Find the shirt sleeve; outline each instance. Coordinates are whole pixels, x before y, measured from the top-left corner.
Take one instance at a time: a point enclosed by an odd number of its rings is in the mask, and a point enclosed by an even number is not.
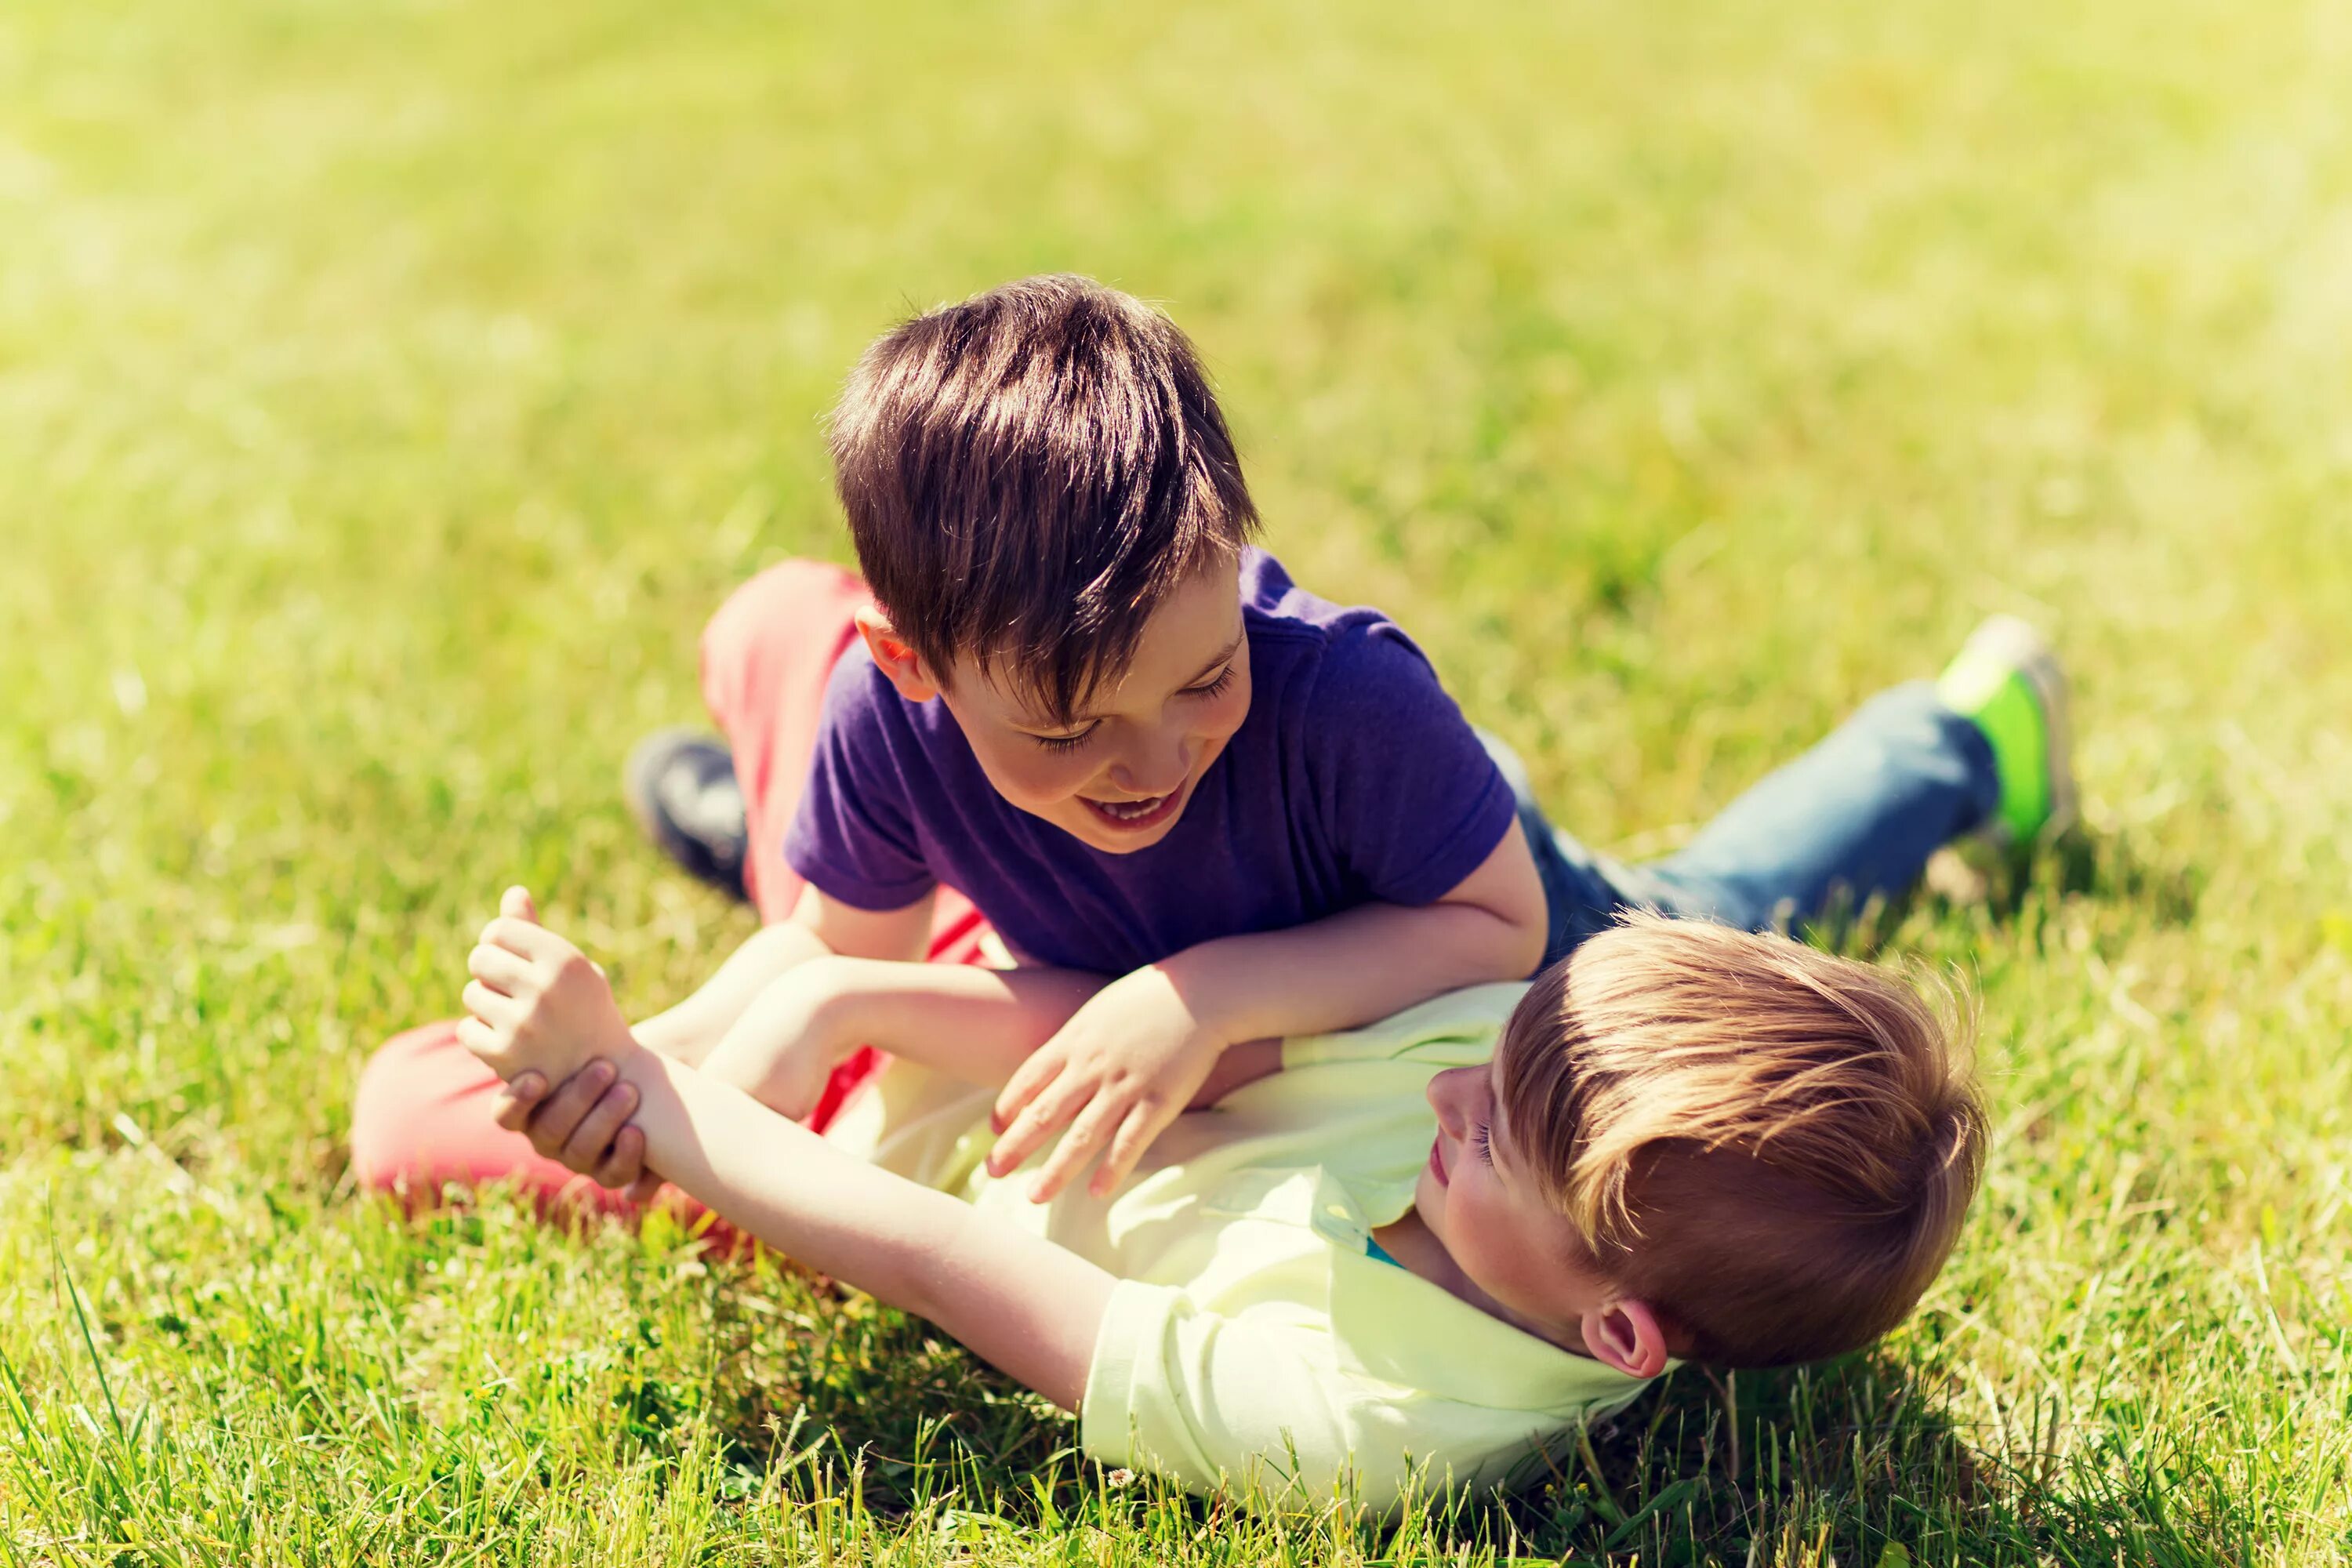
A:
[[[912,821],[908,768],[919,752],[912,742],[894,745],[888,703],[899,700],[865,658],[845,658],[838,663],[826,688],[808,781],[784,841],[784,858],[795,872],[827,895],[861,910],[900,910],[929,893],[938,881],[922,853]]]
[[[1309,715],[1309,773],[1344,862],[1364,880],[1374,897],[1400,905],[1426,905],[1450,892],[1482,864],[1506,834],[1517,808],[1508,784],[1419,647],[1394,624],[1381,619],[1334,633],[1318,670]]]
[[[1098,1336],[1081,1407],[1081,1445],[1100,1462],[1150,1468],[1198,1491],[1220,1490],[1257,1510],[1317,1509],[1339,1499],[1382,1512],[1411,1493],[1493,1475],[1526,1452],[1538,1434],[1528,1427],[1506,1431],[1492,1413],[1339,1371],[1329,1364],[1326,1332],[1313,1325],[1224,1315],[1201,1309],[1177,1287],[1123,1280],[1115,1287]]]

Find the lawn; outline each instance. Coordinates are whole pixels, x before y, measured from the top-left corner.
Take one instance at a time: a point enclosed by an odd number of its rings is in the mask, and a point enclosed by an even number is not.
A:
[[[2352,1562],[2352,12],[2323,1],[1989,0],[1981,5],[1240,3],[1165,6],[12,0],[0,13],[0,1557],[7,1564],[1390,1562],[2315,1563]],[[1072,1428],[918,1322],[796,1273],[719,1265],[673,1227],[551,1231],[499,1193],[409,1221],[352,1190],[341,1142],[355,1074],[375,1041],[455,1008],[463,954],[503,883],[527,880],[641,1009],[677,995],[751,927],[638,843],[614,782],[636,734],[697,714],[696,630],[731,583],[787,553],[844,554],[818,423],[861,343],[903,311],[1044,268],[1080,269],[1168,303],[1212,363],[1278,552],[1326,595],[1382,604],[1419,636],[1467,709],[1523,748],[1559,820],[1622,852],[1658,849],[1883,683],[1931,671],[1982,613],[2018,610],[2058,634],[2078,676],[2086,828],[1981,898],[1919,897],[1847,939],[1965,973],[1979,994],[1999,1148],[1966,1240],[1914,1321],[1868,1355],[1784,1374],[1680,1373],[1521,1493],[1417,1511],[1400,1528],[1252,1521],[1075,1460]]]

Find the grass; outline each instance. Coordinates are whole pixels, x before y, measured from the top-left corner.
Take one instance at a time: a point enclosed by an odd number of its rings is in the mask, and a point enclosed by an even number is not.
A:
[[[24,1563],[1384,1562],[2311,1563],[2352,1562],[2352,571],[2351,24],[2327,4],[1990,0],[1982,6],[1271,4],[1167,7],[461,5],[452,0],[15,0],[0,16],[0,1563]],[[542,1229],[500,1195],[407,1223],[351,1190],[341,1140],[355,1072],[376,1040],[454,1008],[462,950],[502,883],[527,879],[642,1007],[678,993],[748,926],[636,844],[613,782],[634,735],[695,714],[694,633],[731,583],[784,553],[841,553],[815,423],[851,357],[896,312],[1043,268],[1083,269],[1170,302],[1216,370],[1278,549],[1307,584],[1391,608],[1420,636],[1467,707],[1525,750],[1559,819],[1601,844],[1656,848],[1882,683],[1931,670],[1980,613],[2020,609],[2057,629],[2079,674],[2087,831],[1986,902],[1912,901],[1864,937],[1974,978],[2000,1145],[1965,1245],[1913,1322],[1868,1356],[1784,1374],[1680,1375],[1517,1494],[1417,1511],[1395,1529],[1253,1521],[1077,1463],[1067,1427],[918,1323],[801,1276],[715,1266],[678,1234]]]

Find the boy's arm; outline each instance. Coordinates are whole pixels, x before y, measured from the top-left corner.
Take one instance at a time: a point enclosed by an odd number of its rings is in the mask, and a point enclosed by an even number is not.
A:
[[[699,989],[675,1005],[637,1024],[634,1030],[641,1043],[683,1061],[698,1063],[707,1057],[769,984],[801,963],[836,954],[876,960],[920,959],[929,936],[933,900],[930,895],[896,910],[866,911],[828,896],[812,885],[804,888],[790,916],[750,937]]]
[[[736,1090],[659,1053],[641,1048],[621,1055],[619,1080],[634,1089],[647,1161],[675,1184],[737,1226],[794,1259],[933,1322],[990,1363],[1066,1409],[1076,1409],[1115,1279],[1090,1261],[955,1198],[857,1161]]]
[[[1541,959],[1548,933],[1546,898],[1522,829],[1515,819],[1484,862],[1447,895],[1427,907],[1369,904],[1300,927],[1208,942],[1120,978],[1094,997],[1016,1072],[996,1104],[996,1122],[1006,1129],[989,1156],[989,1170],[1000,1176],[1017,1167],[1059,1127],[1070,1127],[1032,1186],[1032,1197],[1045,1202],[1099,1152],[1105,1157],[1090,1185],[1099,1194],[1117,1186],[1150,1143],[1185,1106],[1227,1046],[1246,1039],[1324,1033],[1373,1021],[1444,992],[1476,984],[1526,977]]]
[[[1549,933],[1546,896],[1520,826],[1516,819],[1479,868],[1435,903],[1415,907],[1373,902],[1302,926],[1207,942],[1163,961],[1177,989],[1199,996],[1217,1032],[1231,1040],[1321,1034],[1375,1021],[1443,993],[1485,983],[1527,978],[1542,959]]]
[[[816,1105],[835,1066],[866,1044],[974,1085],[1000,1088],[1032,1051],[1053,1036],[1105,982],[1098,974],[1044,968],[1001,971],[975,966],[865,959],[829,954],[806,961],[767,985],[699,1065],[714,1079],[748,1091],[766,1106],[798,1121]]]
[[[527,894],[514,889],[470,955],[459,1040],[504,1079],[594,1079],[591,1068],[610,1064],[620,1097],[633,1104],[646,1158],[671,1181],[742,1229],[807,1264],[935,1321],[982,1356],[1066,1408],[1076,1408],[1114,1279],[1105,1271],[1062,1248],[952,1198],[863,1163],[730,1087],[635,1041],[601,972],[572,944],[535,922]]]
[[[866,960],[830,956],[810,961],[769,987],[702,1066],[708,1073],[798,1119],[795,1109],[767,1093],[762,1080],[787,1057],[806,1058],[787,1069],[812,1077],[824,1073],[858,1046],[870,1046],[960,1081],[999,1089],[1107,983],[1099,973],[1037,966],[1001,970],[974,965]],[[1269,1037],[1229,1048],[1187,1109],[1200,1109],[1244,1084],[1280,1069],[1280,1041]]]
[[[705,1076],[748,1092],[770,1109],[799,1121],[820,1097],[833,1067],[860,1045],[869,1045],[963,1081],[997,1089],[1105,983],[1097,974],[1040,968],[998,971],[968,965],[892,963],[827,956],[809,961],[770,985],[700,1067]],[[538,1069],[522,1070],[502,1094],[494,1116],[500,1125],[527,1135],[541,1153],[603,1184],[649,1199],[660,1179],[646,1170],[644,1132],[631,1122],[636,1092],[604,1070],[579,1072],[553,1087]],[[1186,1109],[1204,1109],[1243,1086],[1281,1069],[1281,1041],[1265,1037],[1223,1050]]]

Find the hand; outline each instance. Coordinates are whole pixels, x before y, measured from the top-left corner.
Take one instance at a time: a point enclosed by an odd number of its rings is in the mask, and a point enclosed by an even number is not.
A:
[[[499,1126],[526,1134],[538,1152],[608,1188],[621,1190],[628,1200],[641,1205],[651,1200],[663,1185],[661,1177],[643,1166],[645,1142],[641,1131],[627,1121],[640,1100],[635,1086],[616,1081],[617,1068],[600,1058],[587,1064],[550,1094],[546,1079],[536,1068],[524,1071],[501,1089],[494,1104],[494,1119]]]
[[[784,1116],[799,1121],[809,1116],[822,1097],[835,1068],[861,1043],[864,1026],[856,1015],[856,981],[870,962],[835,956],[807,960],[769,983],[704,1060],[701,1071],[741,1089]]]
[[[1128,1175],[1147,1147],[1186,1106],[1206,1079],[1227,1043],[1218,1032],[1199,1019],[1164,971],[1151,966],[1123,976],[1088,999],[1059,1031],[1024,1062],[998,1098],[992,1121],[1002,1134],[987,1159],[990,1174],[1000,1177],[1018,1167],[1058,1127],[1070,1127],[1030,1188],[1032,1201],[1047,1202],[1097,1152],[1108,1148],[1088,1190],[1097,1196],[1107,1195]]]
[[[551,1082],[564,1079],[593,1056],[623,1060],[636,1046],[603,973],[570,942],[538,924],[528,892],[514,887],[503,896],[500,917],[490,922],[467,961],[472,978],[462,996],[470,1016],[458,1025],[457,1037],[478,1058],[509,1081],[534,1068]]]

